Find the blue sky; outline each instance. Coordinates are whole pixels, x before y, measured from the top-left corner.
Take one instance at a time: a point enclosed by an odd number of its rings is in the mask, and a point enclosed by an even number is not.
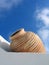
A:
[[[0,0],[0,35],[1,35],[6,39],[9,41],[9,38],[12,32],[13,32],[20,28],[23,28],[28,31],[32,31],[38,34],[41,38],[42,39],[47,51],[49,51],[49,39],[48,41],[49,35],[49,0]]]

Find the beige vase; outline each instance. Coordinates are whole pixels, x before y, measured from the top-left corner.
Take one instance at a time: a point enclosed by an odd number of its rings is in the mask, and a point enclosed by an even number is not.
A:
[[[32,32],[28,31],[29,32],[24,31],[24,29],[21,29],[12,34],[10,38],[12,41],[10,45],[11,50],[17,52],[30,52],[41,53],[45,53],[45,48],[41,40],[38,35]]]

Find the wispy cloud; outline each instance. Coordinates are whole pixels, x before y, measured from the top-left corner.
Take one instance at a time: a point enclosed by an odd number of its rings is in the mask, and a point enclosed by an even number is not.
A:
[[[37,23],[43,23],[39,25],[39,26],[41,26],[37,32],[41,38],[42,39],[46,49],[49,52],[49,8],[40,9],[40,10],[39,9],[36,12],[37,13],[36,17],[38,21],[37,21]],[[43,24],[44,24],[44,27]],[[38,25],[37,26],[38,26]]]
[[[44,26],[49,26],[49,9],[46,8],[42,10],[37,10],[37,15],[38,13],[37,18],[40,19],[42,21],[44,21],[42,22],[46,25]]]
[[[13,5],[17,5],[21,2],[23,1],[21,0],[0,0],[0,10],[3,8],[8,9],[12,7]]]
[[[49,30],[45,29],[39,29],[37,33],[38,33],[42,40],[44,44],[47,51],[49,51]]]
[[[18,7],[16,6],[20,5],[23,1],[24,0],[0,0],[0,20],[2,17],[6,17],[4,13],[6,11],[12,10],[10,9],[14,6]]]

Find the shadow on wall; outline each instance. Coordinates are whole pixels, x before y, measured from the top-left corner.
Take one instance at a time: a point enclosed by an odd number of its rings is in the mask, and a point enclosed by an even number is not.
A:
[[[10,52],[11,51],[10,48],[10,43],[1,36],[0,37],[0,48],[1,48],[6,51]]]

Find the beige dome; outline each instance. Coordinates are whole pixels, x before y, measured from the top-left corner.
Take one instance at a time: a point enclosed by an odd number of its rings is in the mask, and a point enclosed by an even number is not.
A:
[[[28,31],[29,32],[24,31],[24,29],[22,29],[15,32],[15,33],[10,36],[12,37],[10,37],[12,41],[10,45],[11,50],[17,52],[34,52],[37,53],[35,52],[40,53],[45,53],[45,49],[43,43],[39,37],[39,36],[32,32]]]

